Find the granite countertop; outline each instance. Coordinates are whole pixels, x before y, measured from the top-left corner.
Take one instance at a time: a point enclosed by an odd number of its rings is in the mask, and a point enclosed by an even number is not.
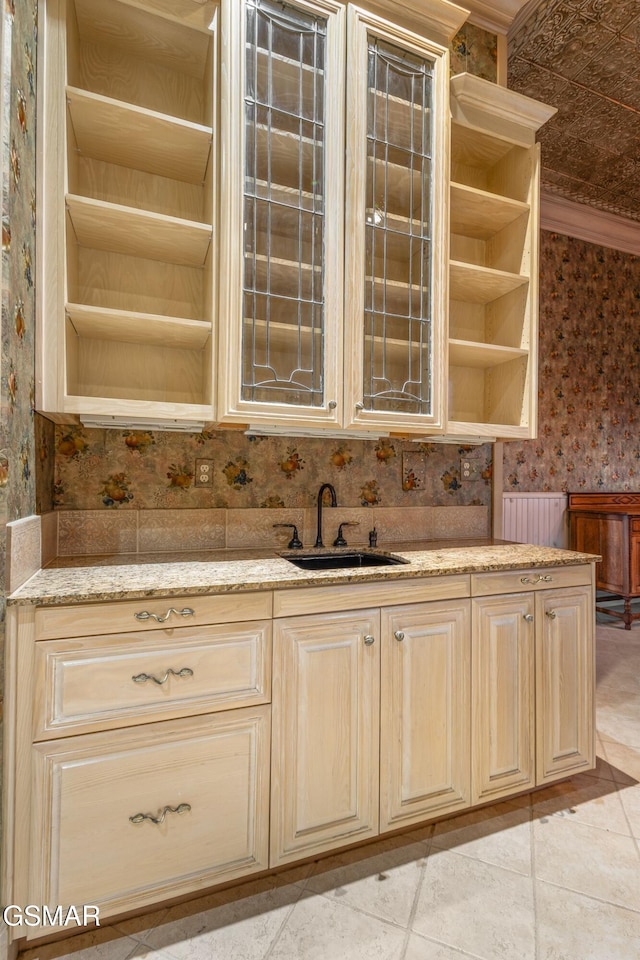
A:
[[[408,561],[400,565],[313,571],[301,570],[283,558],[287,551],[260,550],[239,552],[213,551],[206,554],[187,554],[157,557],[129,557],[129,562],[122,562],[122,558],[83,558],[83,563],[67,559],[39,571],[8,598],[8,603],[33,603],[59,605],[71,603],[166,596],[282,589],[311,586],[451,575],[456,574],[566,565],[596,561],[601,558],[594,555],[553,548],[488,540],[433,541],[428,544],[387,544],[373,553],[391,553]]]

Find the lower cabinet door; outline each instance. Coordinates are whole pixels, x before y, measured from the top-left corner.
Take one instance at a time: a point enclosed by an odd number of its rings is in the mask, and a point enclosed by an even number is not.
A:
[[[283,618],[274,621],[273,750],[271,814],[271,866],[275,866],[378,834],[380,617],[378,609],[352,612]]]
[[[472,803],[480,803],[525,790],[535,784],[535,687],[535,622],[533,593],[483,597],[472,600]]]
[[[546,591],[536,596],[536,619],[538,623],[537,678],[537,783],[546,783],[595,766],[594,721],[594,617],[593,593],[589,587],[579,587],[569,591]]]
[[[53,905],[97,904],[103,917],[267,868],[268,852],[269,705],[184,720],[174,720],[111,733],[97,733],[33,746],[34,776],[32,858],[30,873],[30,902]]]
[[[381,772],[381,830],[391,829],[466,807],[470,801],[470,600],[449,601],[418,604],[382,609]]]

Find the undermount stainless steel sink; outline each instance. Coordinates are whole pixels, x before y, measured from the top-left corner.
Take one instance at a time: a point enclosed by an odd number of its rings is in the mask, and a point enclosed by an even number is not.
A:
[[[283,558],[304,570],[327,570],[359,567],[386,566],[409,563],[409,561],[392,555],[377,554],[360,551],[350,551],[343,553],[333,553],[325,554],[315,553],[283,556]]]

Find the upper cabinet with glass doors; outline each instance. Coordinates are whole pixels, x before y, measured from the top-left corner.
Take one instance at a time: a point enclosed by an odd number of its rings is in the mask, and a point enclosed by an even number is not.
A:
[[[420,0],[399,26],[364,10],[328,0],[297,0],[283,3],[270,0],[222,0],[221,163],[220,385],[218,419],[223,422],[266,422],[282,426],[409,430],[442,429],[447,305],[448,41],[466,18],[466,12],[445,0]],[[370,6],[393,17],[394,5],[377,1]],[[435,41],[418,34],[427,29]]]

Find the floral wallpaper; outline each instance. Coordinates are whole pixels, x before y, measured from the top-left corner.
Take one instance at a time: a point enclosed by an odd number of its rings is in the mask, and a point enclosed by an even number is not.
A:
[[[527,492],[619,491],[640,490],[640,257],[545,231],[541,235],[540,278],[540,335],[538,440],[525,442],[511,442],[504,445],[504,489]]]
[[[497,81],[497,35],[467,22],[456,35],[450,44],[451,62],[451,74],[456,75],[463,72],[469,72],[493,82]]]
[[[300,439],[277,437],[248,437],[238,430],[212,430],[200,434],[88,429],[57,425],[55,432],[55,451],[44,449],[45,460],[55,459],[54,504],[58,509],[95,510],[205,508],[283,508],[312,506],[321,482],[332,482],[342,506],[489,505],[492,466],[490,444],[476,447],[391,440]],[[460,481],[460,456],[477,457],[482,478],[476,482]],[[200,461],[209,479],[204,486],[195,483]]]

